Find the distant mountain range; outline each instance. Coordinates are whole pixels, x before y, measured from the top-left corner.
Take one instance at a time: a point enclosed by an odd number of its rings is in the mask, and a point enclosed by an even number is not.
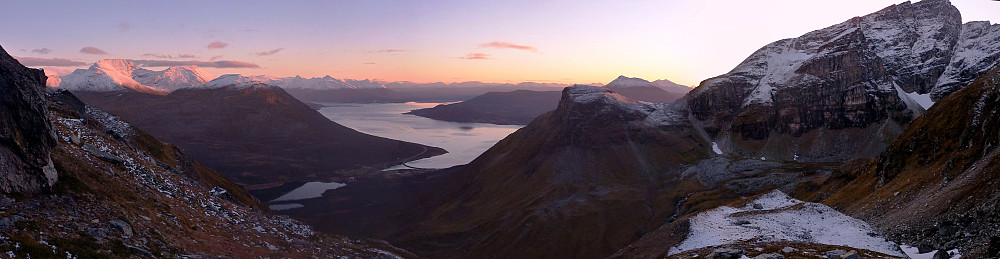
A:
[[[489,92],[502,92],[518,90],[551,91],[570,85],[567,84],[524,82],[516,84],[502,83],[487,83],[474,81],[453,83],[438,82],[434,83],[390,82],[371,80],[338,79],[328,76],[312,78],[294,77],[276,77],[264,75],[223,75],[218,78],[243,78],[281,87],[300,100],[311,102],[341,102],[352,103],[430,101],[462,101]],[[141,68],[131,61],[123,59],[106,59],[99,61],[87,69],[77,69],[70,74],[60,77],[50,77],[46,85],[69,90],[86,91],[118,91],[129,89],[141,92],[164,95],[182,88],[198,88],[214,78],[196,66],[177,66],[158,71]],[[655,102],[672,101],[687,92],[692,88],[673,83],[668,80],[658,80],[649,84],[666,92],[658,91],[651,93],[641,92],[651,90],[642,88],[621,90],[625,92],[639,91],[635,96],[641,100],[645,98]]]

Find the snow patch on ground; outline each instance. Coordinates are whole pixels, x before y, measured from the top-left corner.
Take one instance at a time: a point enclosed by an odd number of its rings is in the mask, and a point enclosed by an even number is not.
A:
[[[712,148],[715,153],[721,155],[723,154],[723,152],[720,148],[716,142],[712,142]]]
[[[915,259],[932,259],[934,255],[938,250],[934,250],[927,253],[922,253],[924,254],[919,253],[919,249],[917,247],[913,247],[905,245],[900,245],[900,249],[910,258]],[[961,256],[956,248],[955,250],[946,251],[952,256],[948,259],[960,259]]]
[[[698,214],[690,220],[690,233],[684,241],[669,251],[670,255],[705,247],[752,241],[763,242],[784,241],[803,242],[845,246],[869,250],[895,256],[905,256],[896,244],[879,236],[877,230],[866,223],[843,214],[823,204],[806,202],[794,199],[779,191],[775,190],[739,208],[724,206]]]

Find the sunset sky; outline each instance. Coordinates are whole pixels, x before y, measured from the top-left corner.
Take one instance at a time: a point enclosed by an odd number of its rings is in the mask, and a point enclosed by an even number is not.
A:
[[[620,75],[650,79],[666,79],[693,86],[702,80],[728,71],[761,46],[783,38],[794,37],[902,2],[897,0],[803,1],[799,0],[761,1],[459,1],[429,0],[425,1],[187,1],[17,1],[4,4],[6,12],[0,18],[0,43],[11,55],[42,65],[47,71],[65,74],[104,58],[143,60],[146,67],[176,64],[198,64],[214,75],[232,73],[314,77],[328,75],[338,78],[425,82],[445,81],[605,83]],[[1000,21],[1000,2],[985,0],[951,0],[962,11],[964,21],[985,20]]]

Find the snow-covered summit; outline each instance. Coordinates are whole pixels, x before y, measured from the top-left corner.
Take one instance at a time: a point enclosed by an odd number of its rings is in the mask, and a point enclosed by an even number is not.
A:
[[[186,87],[202,85],[207,82],[210,77],[208,73],[204,71],[197,66],[174,66],[161,71],[154,71],[143,69],[136,70],[133,74],[133,78],[137,81],[145,85],[164,89],[171,91]]]
[[[203,87],[208,88],[218,88],[230,86],[233,86],[237,88],[244,88],[260,84],[271,85],[275,85],[280,79],[270,76],[263,75],[249,76],[238,74],[225,74],[204,84]]]
[[[62,77],[59,87],[67,90],[88,91],[116,91],[130,89],[141,92],[154,93],[166,93],[165,89],[145,85],[136,81],[132,76],[137,70],[141,74],[147,73],[148,70],[140,69],[130,61],[122,59],[105,59],[97,62],[88,69],[78,69],[68,75]]]
[[[647,124],[656,126],[673,125],[678,125],[686,123],[686,112],[679,108],[682,107],[664,103],[651,103],[635,100],[622,95],[604,87],[599,87],[587,85],[574,85],[566,88],[564,98],[559,105],[564,106],[563,102],[570,102],[573,104],[580,104],[588,106],[596,106],[603,110],[616,109],[625,113],[637,115],[640,120]]]
[[[185,87],[201,85],[205,83],[208,74],[196,66],[177,66],[158,71],[141,68],[129,60],[121,59],[105,59],[97,62],[88,69],[77,69],[72,73],[62,77],[58,86],[68,90],[91,91],[114,91],[130,89],[142,92],[161,94]]]
[[[641,78],[637,78],[627,77],[622,75],[610,82],[603,87],[613,89],[623,88],[642,87],[657,87],[653,83]]]

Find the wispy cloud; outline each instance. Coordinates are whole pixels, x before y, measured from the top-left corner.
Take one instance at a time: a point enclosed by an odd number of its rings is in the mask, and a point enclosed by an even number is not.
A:
[[[64,67],[83,66],[88,64],[84,62],[74,61],[69,59],[61,58],[47,58],[25,57],[15,57],[22,65],[31,67],[48,66],[60,66]]]
[[[230,44],[219,41],[214,41],[207,45],[207,48],[210,49],[219,49],[227,47]]]
[[[228,60],[207,62],[205,61],[186,61],[164,60],[129,60],[140,66],[153,67],[185,66],[195,65],[201,67],[226,68],[259,68],[259,65],[253,63],[240,61],[234,61]]]
[[[125,21],[121,22],[116,26],[118,29],[120,31],[125,32],[123,31],[128,31],[131,27],[130,23],[129,23]]]
[[[407,52],[407,50],[397,49],[383,49],[381,50],[375,50],[367,52],[369,53],[394,53],[403,52]]]
[[[210,58],[210,61],[215,61],[220,59],[225,56],[220,55],[218,56],[214,56]]]
[[[480,44],[480,48],[490,48],[509,49],[526,50],[535,52],[539,51],[535,47],[526,45],[522,45],[508,42],[500,41],[494,41],[492,42]]]
[[[463,57],[458,57],[459,59],[478,60],[492,59],[489,54],[483,53],[470,53]]]
[[[86,54],[101,55],[108,54],[106,51],[99,49],[95,47],[88,46],[86,47],[81,48],[80,52]]]
[[[35,49],[31,50],[31,52],[41,54],[47,54],[51,52],[53,50],[46,48],[38,48],[40,49]]]
[[[273,55],[279,52],[285,48],[279,48],[275,49],[266,51],[254,53],[258,56],[268,56]]]
[[[156,54],[149,53],[141,55],[144,57],[152,57],[166,59],[188,59],[197,58],[195,55],[187,54],[170,55]]]
[[[371,62],[367,62],[362,64],[366,65],[374,65],[377,63]]]

